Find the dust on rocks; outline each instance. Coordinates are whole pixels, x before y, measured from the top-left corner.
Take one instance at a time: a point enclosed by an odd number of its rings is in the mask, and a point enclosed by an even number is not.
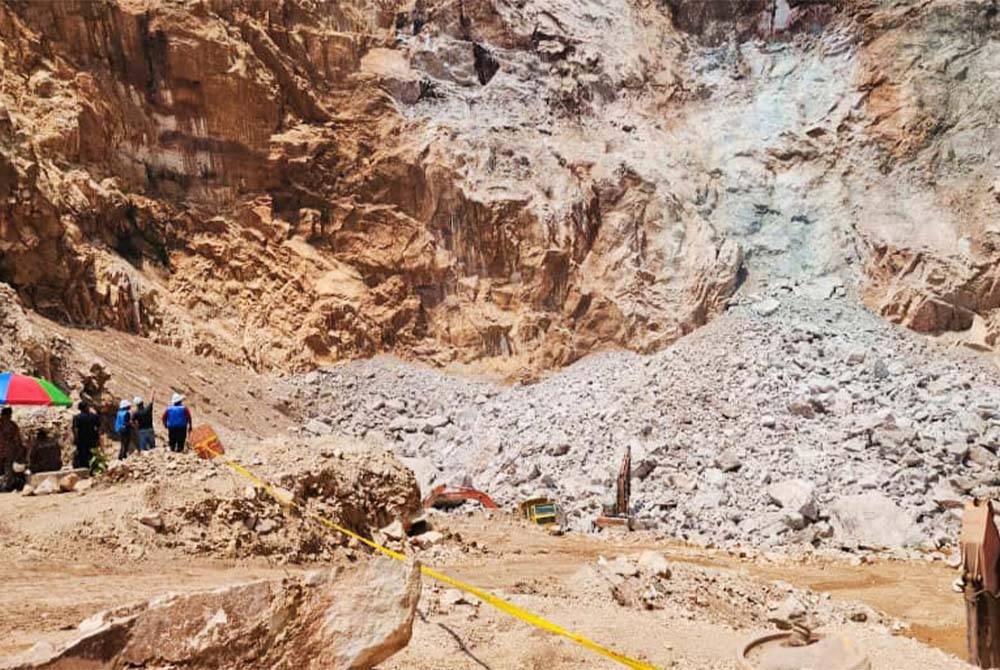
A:
[[[269,492],[237,476],[220,462],[203,460],[192,454],[175,454],[162,449],[116,462],[83,493],[93,505],[102,500],[127,513],[119,515],[93,514],[79,516],[51,533],[34,533],[33,544],[52,550],[74,543],[97,545],[137,559],[151,551],[223,558],[264,557],[283,564],[359,557],[360,545],[304,516],[300,509],[329,519],[366,537],[395,524],[405,540],[412,520],[421,514],[419,491],[414,475],[388,451],[343,438],[309,438],[269,441],[236,450],[238,458],[298,504],[296,508],[278,503]],[[421,542],[429,548],[442,540],[432,536]]]
[[[999,489],[993,466],[1000,443],[1000,394],[990,382],[989,364],[962,349],[950,349],[887,323],[854,302],[834,298],[816,301],[801,296],[773,311],[750,299],[664,351],[646,356],[621,351],[596,354],[535,384],[501,385],[458,377],[384,357],[325,369],[309,377],[288,377],[278,385],[290,404],[300,408],[306,433],[311,421],[322,420],[337,432],[386,442],[406,462],[419,464],[421,487],[463,478],[508,507],[539,492],[562,502],[571,527],[584,531],[613,494],[614,478],[625,446],[633,450],[632,496],[637,517],[668,535],[698,543],[768,547],[796,544],[852,549],[902,547],[932,553],[954,540],[959,521],[953,501],[963,495],[986,496]],[[880,518],[896,525],[901,532],[872,535],[842,521],[875,490],[894,507]]]
[[[690,620],[720,621],[737,630],[766,628],[771,622],[800,622],[812,628],[862,621],[875,625],[892,626],[895,622],[866,605],[833,599],[830,595],[795,587],[785,582],[753,579],[739,572],[669,561],[660,553],[648,550],[637,554],[620,555],[610,559],[602,556],[591,565],[583,568],[572,578],[580,596],[611,597],[621,607],[644,610],[669,610],[672,616]]]

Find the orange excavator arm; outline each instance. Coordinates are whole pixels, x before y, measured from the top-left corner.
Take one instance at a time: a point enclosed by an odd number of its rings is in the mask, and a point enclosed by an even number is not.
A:
[[[499,509],[499,507],[488,494],[470,487],[449,487],[445,485],[439,485],[433,489],[423,502],[423,506],[425,509],[433,507],[438,503],[442,502],[446,503],[459,504],[467,500],[479,501],[486,509]]]
[[[616,506],[615,513],[624,516],[628,516],[630,511],[631,475],[631,448],[627,445],[626,450],[620,469],[617,481],[616,490]]]
[[[595,528],[622,527],[632,530],[634,521],[630,513],[631,481],[631,447],[627,446],[620,467],[616,483],[616,494],[613,504],[604,506],[603,514],[595,519],[593,523]]]

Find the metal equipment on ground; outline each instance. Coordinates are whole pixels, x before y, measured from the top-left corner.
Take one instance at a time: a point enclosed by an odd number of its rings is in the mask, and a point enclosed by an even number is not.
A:
[[[614,527],[626,529],[630,531],[634,529],[634,520],[630,512],[631,460],[631,448],[627,446],[621,465],[616,484],[616,495],[615,502],[611,505],[605,505],[601,516],[594,520],[593,524],[596,529],[610,528]]]
[[[812,670],[871,670],[871,662],[852,639],[841,635],[827,637],[810,635],[805,641],[795,640],[796,634],[787,632],[768,635],[754,639],[741,648],[738,657],[739,669],[744,670],[784,670],[790,668],[808,668]]]
[[[544,526],[549,526],[563,523],[563,518],[562,511],[558,503],[551,499],[546,497],[536,497],[523,501],[519,506],[519,511],[521,516],[532,523]]]
[[[433,489],[423,501],[423,507],[427,509],[433,507],[439,509],[450,509],[458,506],[469,500],[476,501],[482,504],[485,509],[499,509],[498,505],[486,493],[470,487],[450,487],[446,485],[439,485]]]
[[[962,574],[955,586],[964,593],[967,622],[967,641],[970,664],[984,668],[1000,668],[1000,534],[995,521],[996,510],[991,501],[974,500],[965,505],[961,538]]]

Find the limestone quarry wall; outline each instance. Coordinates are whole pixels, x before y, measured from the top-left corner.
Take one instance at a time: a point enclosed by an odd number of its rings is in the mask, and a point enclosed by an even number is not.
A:
[[[281,0],[7,2],[0,4],[0,275],[29,310],[77,326],[115,328],[259,369],[290,368],[387,351],[437,363],[486,359],[511,371],[559,366],[604,345],[651,351],[705,323],[736,293],[795,288],[853,291],[884,316],[924,332],[962,330],[981,347],[992,348],[1000,331],[996,230],[1000,209],[1000,70],[1000,16],[993,0],[882,1],[744,0],[710,3],[691,0],[361,0],[333,3]]]

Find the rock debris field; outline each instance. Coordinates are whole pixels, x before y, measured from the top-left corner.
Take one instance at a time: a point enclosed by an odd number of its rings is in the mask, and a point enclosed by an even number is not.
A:
[[[762,299],[751,296],[715,321],[667,349],[648,357],[626,352],[597,353],[535,384],[508,386],[471,380],[385,358],[356,362],[281,380],[283,400],[302,413],[300,432],[346,434],[386,440],[416,473],[425,492],[434,483],[473,483],[509,509],[526,496],[542,494],[557,498],[566,510],[569,527],[584,531],[613,495],[615,478],[625,447],[632,449],[632,502],[637,518],[664,533],[697,543],[767,547],[800,544],[847,549],[908,548],[930,552],[957,542],[962,497],[996,495],[1000,416],[1000,401],[993,365],[964,349],[947,347],[889,324],[846,299],[812,300],[783,294]]]

